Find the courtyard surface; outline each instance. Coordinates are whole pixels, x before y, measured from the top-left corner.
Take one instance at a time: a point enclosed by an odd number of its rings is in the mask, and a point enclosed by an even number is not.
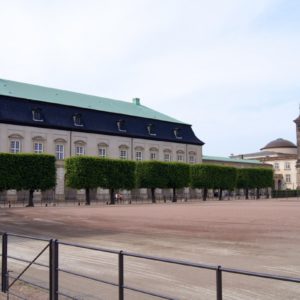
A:
[[[170,258],[189,260],[194,262],[295,277],[300,277],[300,199],[271,199],[269,200],[242,200],[197,202],[169,204],[147,204],[135,205],[67,207],[0,208],[0,231],[57,239],[65,241]],[[125,285],[131,286],[161,293],[177,299],[216,299],[215,288],[215,271],[203,270],[126,257],[125,262]],[[265,299],[269,300],[280,299],[300,299],[300,284],[244,276],[225,273],[223,277],[223,289],[224,299],[236,300]],[[60,267],[105,280],[117,282],[118,276],[118,257],[114,255],[60,245]],[[118,299],[118,292],[117,288],[62,273],[60,277],[60,290],[79,299]],[[9,250],[11,255],[29,259],[34,258],[45,244],[13,237],[9,237]],[[27,279],[46,286],[49,274],[41,267],[31,267],[23,277]],[[17,287],[29,293],[31,299],[47,299],[47,293],[29,290],[24,286]],[[17,274],[27,265],[13,260],[9,260],[9,268]],[[158,299],[133,292],[127,291],[124,299]],[[47,254],[38,260],[47,263]]]

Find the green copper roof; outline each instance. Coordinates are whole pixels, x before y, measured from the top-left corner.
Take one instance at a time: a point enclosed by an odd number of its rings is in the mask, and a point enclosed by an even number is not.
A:
[[[46,102],[77,107],[122,114],[133,116],[172,122],[186,124],[173,118],[142,105],[136,99],[133,103],[94,96],[73,92],[24,83],[0,79],[0,95],[15,97],[26,99]]]
[[[255,164],[264,164],[258,160],[252,160],[240,159],[236,159],[224,157],[207,156],[203,156],[203,160],[210,161],[214,161],[229,162],[238,163]]]

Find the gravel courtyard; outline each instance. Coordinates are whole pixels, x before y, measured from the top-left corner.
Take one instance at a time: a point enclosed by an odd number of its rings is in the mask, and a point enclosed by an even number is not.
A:
[[[300,277],[300,199],[271,199],[269,200],[245,200],[194,202],[189,203],[132,205],[75,207],[0,208],[0,231],[57,239],[64,241],[79,243],[164,257],[188,260],[195,262],[296,277]],[[177,299],[215,299],[215,272],[148,261],[136,258],[125,258],[125,284],[161,293]],[[269,300],[280,299],[300,299],[300,284],[283,282],[229,274],[223,275],[223,289],[224,299],[236,300],[265,299]],[[117,282],[117,255],[108,254],[60,245],[60,267],[80,273],[106,280]],[[118,299],[118,288],[82,279],[68,274],[60,274],[60,290],[79,299]],[[45,244],[12,237],[8,239],[10,255],[30,259],[34,258]],[[31,267],[23,277],[47,286],[48,275],[45,269],[38,267]],[[124,299],[157,299],[149,296],[127,291]],[[13,260],[9,260],[9,268],[16,272],[21,271],[27,265]],[[48,299],[47,294],[39,291],[33,293],[30,289],[31,299]],[[38,261],[48,263],[47,252]]]

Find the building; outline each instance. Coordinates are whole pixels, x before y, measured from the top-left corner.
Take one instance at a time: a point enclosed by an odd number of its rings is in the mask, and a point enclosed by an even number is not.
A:
[[[0,80],[0,152],[21,153],[19,152],[46,153],[55,155],[57,160],[57,184],[55,192],[56,199],[64,199],[69,196],[64,181],[64,158],[76,155],[87,155],[103,157],[138,160],[150,160],[173,161],[196,163],[202,162],[202,147],[204,143],[196,137],[190,125],[151,109],[141,104],[140,99],[134,98],[132,103],[93,96],[6,80]],[[8,197],[13,198],[17,197],[16,191],[9,191]],[[83,195],[80,190],[77,195]]]
[[[272,164],[274,171],[274,179],[275,189],[279,190],[290,189],[296,189],[299,185],[299,181],[297,181],[297,173],[296,164],[298,157],[297,153],[299,148],[293,143],[287,140],[280,138],[271,141],[257,152],[244,154],[233,156],[230,158],[235,158],[259,161],[268,164]]]

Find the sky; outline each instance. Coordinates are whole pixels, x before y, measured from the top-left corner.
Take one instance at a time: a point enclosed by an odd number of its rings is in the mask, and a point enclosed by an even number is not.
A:
[[[296,0],[157,0],[43,0],[0,0],[0,24],[1,32],[0,55],[0,78],[63,89],[126,101],[136,97],[141,99],[142,104],[190,124],[198,138],[205,142],[203,149],[205,155],[226,156],[257,151],[273,139],[284,138],[296,143],[296,136],[294,120],[299,115],[300,93],[300,1]]]

